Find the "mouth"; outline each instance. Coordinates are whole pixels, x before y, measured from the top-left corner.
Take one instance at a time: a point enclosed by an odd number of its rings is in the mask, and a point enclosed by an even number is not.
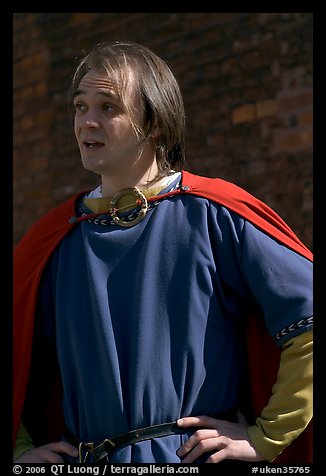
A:
[[[99,149],[99,148],[104,146],[104,143],[98,142],[99,141],[89,140],[85,140],[87,141],[83,141],[84,147],[88,150],[94,150]]]

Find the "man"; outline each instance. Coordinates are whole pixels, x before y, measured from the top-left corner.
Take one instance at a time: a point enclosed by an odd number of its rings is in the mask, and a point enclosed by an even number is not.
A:
[[[220,180],[196,176],[184,170],[184,108],[178,85],[168,66],[146,47],[130,42],[114,42],[99,45],[79,63],[73,79],[74,129],[84,167],[100,177],[100,185],[94,190],[79,193],[47,214],[32,227],[15,249],[14,434],[16,443],[14,459],[19,462],[60,462],[64,461],[138,463],[175,463],[274,460],[306,430],[312,417],[312,255],[275,212],[236,185]],[[264,364],[263,372],[267,378],[267,395],[256,377],[250,355]],[[257,354],[260,345],[266,354]],[[273,358],[274,374],[269,366]],[[266,345],[264,332],[270,336]]]

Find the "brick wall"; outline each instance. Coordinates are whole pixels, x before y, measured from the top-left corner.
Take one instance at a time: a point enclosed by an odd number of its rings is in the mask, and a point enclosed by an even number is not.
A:
[[[35,220],[48,209],[77,191],[98,184],[98,178],[82,169],[69,115],[67,92],[72,74],[82,50],[89,50],[95,43],[106,40],[127,39],[140,42],[148,46],[167,61],[178,79],[184,96],[187,118],[187,163],[191,171],[209,176],[217,176],[233,181],[270,205],[285,219],[307,245],[312,248],[312,22],[313,13],[15,13],[14,21],[14,242],[18,240]]]

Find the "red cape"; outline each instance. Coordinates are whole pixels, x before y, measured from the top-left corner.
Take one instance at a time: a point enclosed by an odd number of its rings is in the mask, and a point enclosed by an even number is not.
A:
[[[82,192],[77,194],[45,215],[35,223],[15,248],[14,257],[14,314],[13,405],[14,409],[13,436],[15,441],[24,403],[29,376],[37,294],[42,272],[51,254],[66,234],[70,232],[80,220],[68,220],[75,216],[75,203]],[[183,171],[182,189],[166,194],[173,195],[180,193],[197,195],[209,199],[227,207],[245,218],[288,247],[312,261],[312,253],[306,248],[283,220],[268,206],[237,186],[221,179],[206,178]],[[253,415],[259,415],[267,402],[276,379],[279,363],[280,351],[274,343],[260,320],[253,314],[248,320],[248,361],[250,372],[251,403]],[[312,422],[307,428],[275,461],[282,463],[312,463]],[[49,430],[49,440],[53,438],[59,439],[63,418],[56,392],[51,390],[52,402],[48,401],[48,416],[52,415]]]

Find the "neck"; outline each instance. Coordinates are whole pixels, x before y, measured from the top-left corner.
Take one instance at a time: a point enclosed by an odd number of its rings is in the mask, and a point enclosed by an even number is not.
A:
[[[113,195],[122,189],[127,188],[131,188],[136,187],[140,189],[146,189],[155,184],[155,179],[158,175],[158,168],[155,160],[149,167],[144,170],[140,171],[130,171],[123,175],[115,176],[109,175],[111,176],[101,175],[102,193],[102,197],[108,197]]]
[[[97,198],[87,197],[83,199],[85,205],[89,209],[94,213],[104,212],[111,209],[112,203],[117,198],[104,194],[102,189],[102,198]],[[160,179],[150,186],[142,189],[139,187],[141,193],[148,199],[153,197],[157,195],[174,180],[175,176],[179,173],[172,171],[172,176],[164,177]],[[137,204],[134,192],[124,190],[120,189],[118,193],[120,192],[119,205],[119,210],[127,211],[129,209],[133,209]],[[131,188],[129,187],[123,187],[126,188]]]

